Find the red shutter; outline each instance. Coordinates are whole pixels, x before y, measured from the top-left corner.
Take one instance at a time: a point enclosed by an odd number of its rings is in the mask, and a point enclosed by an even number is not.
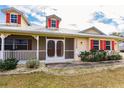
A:
[[[18,24],[21,24],[21,15],[18,15]]]
[[[106,50],[106,40],[104,40],[104,50]]]
[[[47,24],[48,22],[48,28],[52,27],[51,26],[51,19],[49,17]]]
[[[112,50],[115,50],[115,43],[116,42],[112,41]]]
[[[91,50],[94,49],[94,40],[91,40],[90,42]]]
[[[104,41],[102,40],[100,40],[100,50],[104,50]]]
[[[59,20],[56,20],[56,28],[59,28]]]
[[[10,13],[6,13],[6,23],[10,23]]]

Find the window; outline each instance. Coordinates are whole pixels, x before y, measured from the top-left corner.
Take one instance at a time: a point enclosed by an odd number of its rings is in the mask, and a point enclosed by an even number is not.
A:
[[[14,46],[13,45],[14,41],[13,43],[13,39],[5,39],[5,50],[13,50]]]
[[[51,26],[55,28],[56,26],[56,20],[52,20],[51,22]]]
[[[95,48],[93,49],[99,50],[99,40],[94,40],[93,44],[94,43],[93,45],[95,45],[93,47]]]
[[[110,46],[110,41],[106,41],[106,50],[110,50],[111,49]]]
[[[13,14],[11,14],[11,23],[17,23],[17,15]]]
[[[27,44],[27,40],[23,39],[16,39],[15,42],[15,44],[18,44],[23,45]]]
[[[55,42],[53,40],[49,40],[48,43],[47,48],[48,50],[47,51],[48,57],[54,57],[55,55]]]
[[[28,50],[28,44],[29,46],[28,41],[27,39],[26,39],[6,39],[5,42],[5,50]]]
[[[15,42],[15,50],[28,50],[28,40],[24,39],[16,39]]]

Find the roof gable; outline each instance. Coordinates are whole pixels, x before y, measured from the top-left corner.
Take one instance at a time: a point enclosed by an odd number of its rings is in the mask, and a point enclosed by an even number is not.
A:
[[[22,15],[22,16],[27,24],[28,25],[30,25],[30,23],[27,18],[24,14],[24,13],[20,11],[13,7],[10,8],[2,9],[2,12],[6,14],[8,12],[14,12],[19,14]]]
[[[59,17],[54,14],[47,16],[47,18],[53,18],[57,19],[61,21],[61,18]]]
[[[93,26],[94,27],[91,27],[79,32],[80,33],[92,34],[99,35],[107,35],[101,31],[97,28]]]
[[[10,12],[15,12],[21,14],[22,14],[24,13],[20,11],[13,7],[9,8],[3,9],[2,10],[3,13]]]

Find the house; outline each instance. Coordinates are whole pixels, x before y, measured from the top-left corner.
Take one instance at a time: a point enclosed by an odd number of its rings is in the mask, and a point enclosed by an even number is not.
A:
[[[29,22],[24,13],[14,8],[9,8],[7,9],[3,9],[2,11],[5,15],[6,19],[6,23],[0,25],[0,50],[0,59],[15,58],[19,60],[21,60],[36,59],[46,63],[65,62],[72,61],[76,61],[80,60],[79,56],[80,51],[88,51],[92,49],[102,50],[115,51],[119,51],[118,42],[118,41],[123,39],[121,37],[113,36],[109,36],[105,34],[97,28],[93,26],[93,27],[88,28],[81,31],[79,30],[74,30],[70,29],[60,28],[59,25],[62,20],[61,18],[55,15],[54,14],[46,17],[46,25],[45,27],[39,26],[31,26],[30,22]]]

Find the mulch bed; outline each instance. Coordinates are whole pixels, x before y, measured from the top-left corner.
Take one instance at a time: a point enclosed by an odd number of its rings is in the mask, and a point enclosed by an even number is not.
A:
[[[82,67],[86,68],[93,67],[102,66],[109,65],[107,66],[111,65],[123,63],[123,61],[121,60],[110,60],[112,61],[108,61],[94,62],[73,62],[69,63],[71,62],[67,63],[54,63],[46,64],[46,67],[51,68],[59,68],[72,67]]]

